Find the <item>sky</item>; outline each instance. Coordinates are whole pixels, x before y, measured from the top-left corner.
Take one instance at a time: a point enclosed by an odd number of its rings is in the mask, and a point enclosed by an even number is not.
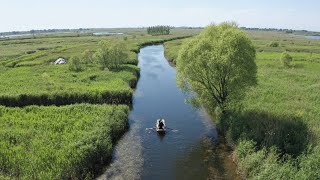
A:
[[[320,1],[318,0],[228,0],[123,0],[0,0],[0,32],[15,31],[21,31],[35,29],[45,29],[102,28],[125,27],[144,27],[154,25],[193,26],[205,26],[214,23],[220,23],[226,21],[235,21],[242,27],[276,28],[320,31]]]

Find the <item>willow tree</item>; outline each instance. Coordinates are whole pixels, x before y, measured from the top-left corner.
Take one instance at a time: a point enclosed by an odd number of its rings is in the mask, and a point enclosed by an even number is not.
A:
[[[93,56],[93,57],[100,65],[102,70],[103,69],[107,68],[110,70],[115,70],[119,69],[122,64],[127,60],[128,60],[128,50],[126,44],[125,44],[122,42],[116,42],[111,44],[107,42],[103,42],[103,41],[99,43],[100,47],[95,53]]]
[[[222,112],[226,112],[229,105],[240,101],[248,87],[256,84],[256,76],[257,68],[255,62],[256,51],[251,41],[247,36],[246,33],[239,29],[235,23],[223,23],[219,25],[211,25],[206,28],[197,36],[184,44],[178,56],[177,63],[177,79],[179,87],[186,92],[193,94],[191,100],[205,106],[213,111],[217,107],[221,108]]]

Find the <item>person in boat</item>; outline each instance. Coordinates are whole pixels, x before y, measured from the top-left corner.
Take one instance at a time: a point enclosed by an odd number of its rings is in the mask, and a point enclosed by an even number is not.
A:
[[[158,129],[163,129],[164,126],[163,119],[161,119],[159,120]]]

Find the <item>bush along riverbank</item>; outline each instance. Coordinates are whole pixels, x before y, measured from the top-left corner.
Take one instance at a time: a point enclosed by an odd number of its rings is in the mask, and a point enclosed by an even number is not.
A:
[[[318,42],[309,42],[309,47],[303,46],[309,40],[293,39],[285,35],[273,32],[266,36],[262,33],[263,37],[256,32],[248,31],[249,36],[255,39],[254,45],[260,49],[257,53],[257,58],[255,61],[257,65],[257,85],[248,89],[244,95],[242,102],[230,107],[224,114],[219,109],[214,106],[209,106],[205,103],[195,104],[204,106],[212,115],[218,125],[219,133],[226,138],[228,143],[233,149],[233,158],[238,167],[238,171],[245,179],[318,179],[320,176],[320,160],[319,135],[320,131],[319,124],[319,115],[320,109],[319,96],[319,92],[317,88],[320,66],[315,60],[307,60],[311,58],[315,58],[319,55],[315,48]],[[289,53],[294,57],[289,67],[284,67],[281,61],[281,54],[278,48],[271,48],[264,45],[274,40],[273,33],[282,40],[282,48],[287,48],[293,51]],[[178,53],[182,46],[188,40],[179,40],[165,43],[165,54],[169,61],[177,62]],[[312,57],[301,51],[307,48],[313,53]],[[294,44],[296,49],[292,49],[289,41]]]

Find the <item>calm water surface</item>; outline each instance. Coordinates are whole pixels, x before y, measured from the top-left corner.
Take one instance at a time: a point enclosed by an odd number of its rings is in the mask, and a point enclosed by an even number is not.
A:
[[[133,108],[129,116],[130,129],[119,142],[115,148],[112,163],[106,169],[105,173],[97,179],[218,179],[233,179],[237,178],[234,165],[231,161],[230,154],[224,146],[216,145],[218,138],[215,126],[204,111],[194,109],[190,104],[185,103],[185,96],[176,85],[176,72],[174,68],[170,66],[164,56],[164,50],[163,46],[151,46],[141,49],[139,56],[140,78],[133,99]],[[156,120],[160,117],[165,118],[167,127],[171,129],[167,132],[165,136],[160,136],[153,130],[147,129],[154,127]]]
[[[320,36],[305,36],[305,38],[309,39],[313,39],[320,40]]]

